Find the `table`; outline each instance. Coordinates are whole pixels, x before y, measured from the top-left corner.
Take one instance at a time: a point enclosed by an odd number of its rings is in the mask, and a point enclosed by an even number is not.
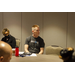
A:
[[[37,54],[37,56],[32,56],[22,57],[18,56],[20,57],[12,56],[12,60],[11,58],[10,62],[63,62],[63,60],[58,57],[60,56],[56,55],[49,55],[41,54]]]

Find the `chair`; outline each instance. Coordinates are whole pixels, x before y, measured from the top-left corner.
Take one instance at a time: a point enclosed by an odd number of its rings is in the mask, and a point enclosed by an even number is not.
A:
[[[46,48],[46,54],[49,55],[47,54],[52,54],[59,55],[61,50],[63,49],[63,48],[56,45],[52,45],[47,47]]]
[[[16,38],[16,47],[20,47],[20,40]]]

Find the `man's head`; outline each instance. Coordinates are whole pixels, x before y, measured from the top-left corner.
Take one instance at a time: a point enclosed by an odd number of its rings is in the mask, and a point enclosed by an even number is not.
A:
[[[67,48],[60,51],[59,59],[60,58],[64,60],[62,61],[66,61],[71,58],[72,58],[72,55],[74,51],[74,48],[70,47]]]
[[[8,36],[9,35],[9,31],[6,27],[5,29],[3,29],[2,33],[4,36]]]
[[[37,25],[33,25],[32,28],[32,32],[34,37],[38,37],[40,32],[39,26]]]
[[[10,45],[2,41],[0,41],[0,62],[9,62],[12,56],[12,49]]]

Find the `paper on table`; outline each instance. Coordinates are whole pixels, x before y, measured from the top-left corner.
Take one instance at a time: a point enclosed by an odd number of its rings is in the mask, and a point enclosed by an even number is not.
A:
[[[19,52],[19,54],[23,54],[25,52]]]
[[[38,56],[34,53],[33,53],[29,56]]]

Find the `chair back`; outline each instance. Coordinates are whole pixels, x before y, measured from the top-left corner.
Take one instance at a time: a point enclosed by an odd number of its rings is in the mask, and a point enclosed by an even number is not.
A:
[[[63,48],[56,45],[53,45],[46,47],[46,54],[51,54],[60,55],[60,52]]]
[[[20,40],[18,39],[16,39],[16,46],[19,47],[20,47]]]

